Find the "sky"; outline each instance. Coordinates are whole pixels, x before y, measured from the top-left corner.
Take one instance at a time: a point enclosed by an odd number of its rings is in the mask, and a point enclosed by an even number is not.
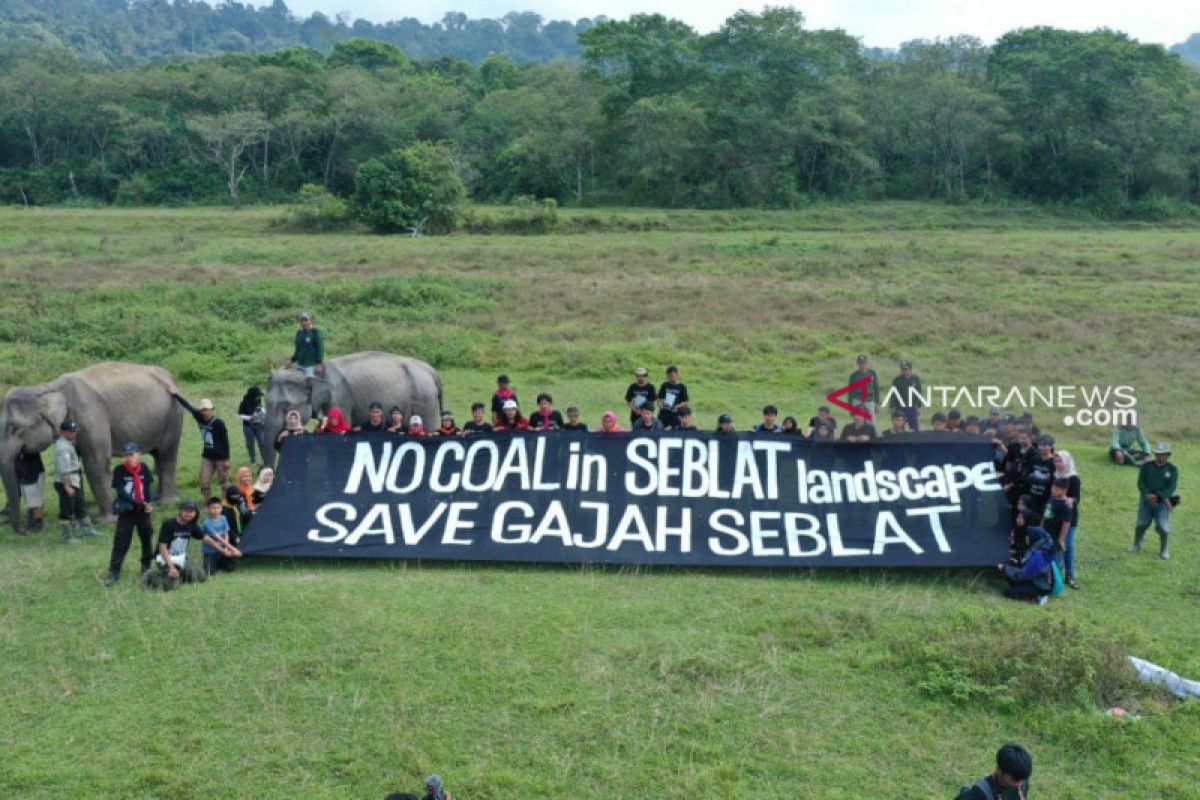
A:
[[[1081,30],[1107,27],[1126,32],[1141,41],[1176,44],[1200,29],[1200,2],[1193,0],[1002,0],[995,2],[956,0],[806,0],[792,4],[804,13],[810,28],[842,28],[869,46],[894,47],[904,41],[965,33],[975,35],[989,43],[1011,29],[1041,25]],[[341,12],[376,22],[413,16],[427,23],[438,20],[447,11],[461,11],[473,18],[496,18],[512,10],[537,12],[548,20],[591,18],[602,14],[618,20],[634,13],[658,13],[684,20],[702,33],[717,29],[726,18],[739,9],[761,10],[763,3],[734,0],[502,0],[439,0],[417,3],[410,0],[287,0],[290,10],[303,17],[316,10],[331,16]],[[775,5],[785,5],[787,0],[776,0]]]

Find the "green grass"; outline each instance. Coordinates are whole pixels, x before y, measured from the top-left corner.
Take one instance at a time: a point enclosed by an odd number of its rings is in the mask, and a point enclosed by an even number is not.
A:
[[[379,797],[440,771],[457,797],[946,797],[987,770],[996,747],[1013,738],[1034,750],[1036,797],[1200,797],[1200,709],[1133,683],[1120,658],[1128,652],[1200,677],[1196,426],[1190,361],[1200,343],[1200,228],[1111,227],[1030,210],[883,204],[777,212],[560,211],[657,220],[652,230],[531,237],[469,236],[417,239],[281,233],[271,222],[283,212],[0,210],[0,387],[40,381],[106,357],[161,363],[176,372],[188,397],[213,396],[227,420],[244,386],[287,357],[296,309],[313,309],[334,353],[377,347],[424,357],[443,371],[449,405],[461,413],[506,370],[524,398],[546,389],[593,420],[619,400],[633,366],[680,363],[704,424],[728,408],[745,428],[768,400],[805,419],[865,351],[890,378],[892,358],[911,357],[927,381],[1002,384],[1133,383],[1150,437],[1173,439],[1184,481],[1172,562],[1125,553],[1135,505],[1134,470],[1107,464],[1103,432],[1066,427],[1039,415],[1079,461],[1085,492],[1080,538],[1082,589],[1042,609],[1004,602],[989,571],[742,571],[453,564],[250,561],[234,574],[163,596],[135,589],[131,569],[115,591],[100,587],[110,536],[71,549],[0,527],[0,797]],[[180,481],[194,493],[199,436],[187,425]],[[1113,721],[1100,712],[1115,702],[1138,712],[1138,721]]]

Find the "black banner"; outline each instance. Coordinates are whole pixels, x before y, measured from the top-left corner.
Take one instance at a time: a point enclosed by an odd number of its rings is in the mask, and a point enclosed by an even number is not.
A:
[[[373,435],[298,437],[286,440],[274,486],[246,531],[241,547],[246,555],[753,566],[978,566],[998,563],[1007,556],[1008,509],[993,469],[989,443],[960,435],[933,440],[919,435],[869,445],[816,443],[780,435],[663,434],[646,436],[553,433],[455,439],[418,439]]]

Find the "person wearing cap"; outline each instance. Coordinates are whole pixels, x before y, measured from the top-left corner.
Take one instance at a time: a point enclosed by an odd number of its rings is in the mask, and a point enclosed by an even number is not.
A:
[[[134,531],[138,534],[141,545],[140,563],[143,576],[149,570],[153,556],[153,531],[151,515],[153,511],[153,474],[147,465],[142,462],[140,445],[131,441],[122,447],[122,461],[113,469],[112,486],[116,495],[112,508],[117,516],[113,544],[105,586],[110,587],[116,584],[119,579],[123,562],[131,544]]]
[[[736,433],[733,426],[733,418],[730,413],[726,412],[719,415],[717,422],[717,426],[715,433],[723,435]]]
[[[474,402],[471,408],[473,418],[464,425],[461,432],[463,436],[483,434],[490,434],[494,431],[492,424],[487,422],[485,418],[485,405],[481,402]]]
[[[383,406],[379,401],[375,401],[369,404],[368,415],[368,419],[354,429],[355,431],[362,432],[376,432],[380,433],[385,432],[387,428],[387,424],[384,417],[384,411]]]
[[[203,495],[209,496],[213,477],[215,472],[222,490],[229,485],[230,447],[227,428],[224,422],[215,416],[213,401],[203,397],[195,407],[181,395],[175,383],[167,382],[166,387],[169,394],[186,410],[191,413],[201,433],[203,445],[198,483]]]
[[[1037,439],[1037,454],[1030,464],[1028,472],[1026,473],[1023,492],[1031,496],[1033,500],[1035,510],[1039,516],[1043,516],[1051,495],[1051,488],[1055,475],[1054,453],[1055,449],[1055,439],[1048,435],[1043,435]]]
[[[856,370],[849,374],[848,385],[864,379],[870,379],[866,386],[865,396],[861,390],[850,392],[847,398],[849,405],[860,408],[870,414],[870,422],[873,426],[876,421],[876,412],[879,402],[879,379],[876,371],[869,367],[869,358],[865,355],[861,354],[856,357]]]
[[[406,433],[407,436],[421,438],[426,437],[428,433],[423,423],[423,418],[415,414],[410,416]]]
[[[501,418],[494,427],[495,432],[502,432],[525,431],[529,429],[529,423],[520,412],[518,403],[514,398],[504,401],[501,407]]]
[[[752,433],[783,433],[783,427],[777,423],[778,415],[778,408],[773,405],[765,405],[762,410],[762,422],[753,426]]]
[[[206,578],[204,571],[188,562],[188,545],[192,539],[208,541],[198,522],[199,511],[196,503],[189,500],[181,503],[176,517],[164,521],[160,526],[154,570],[145,570],[142,581],[143,588],[160,588],[166,591],[174,590],[180,583],[203,582]]]
[[[261,456],[262,464],[267,461],[267,452],[265,422],[265,409],[263,405],[263,393],[261,388],[257,386],[250,386],[239,404],[237,414],[242,423],[244,439],[250,464],[257,462],[256,453]]]
[[[498,428],[504,414],[504,404],[510,400],[519,404],[519,399],[511,386],[508,374],[500,374],[497,379],[497,388],[491,399],[491,409],[493,416],[493,425]]]
[[[86,509],[83,482],[83,469],[75,445],[79,429],[75,422],[68,420],[60,424],[60,434],[53,445],[53,456],[56,478],[54,486],[59,502],[59,521],[61,529],[61,541],[68,543],[78,543],[75,532],[81,529],[84,536],[94,536],[98,534]]]
[[[893,411],[898,410],[904,414],[909,430],[916,433],[920,430],[919,423],[920,410],[924,405],[920,395],[923,390],[921,378],[913,373],[913,367],[911,361],[903,360],[899,363],[900,373],[892,379],[891,389],[888,394],[889,400],[889,406]]]
[[[640,408],[644,405],[654,406],[658,394],[655,385],[648,381],[648,372],[644,367],[640,367],[635,370],[635,381],[629,385],[625,394],[626,404],[630,411],[630,424],[636,423],[640,415]]]
[[[678,424],[677,410],[678,406],[689,403],[690,399],[687,387],[679,379],[679,371],[677,366],[671,365],[666,368],[666,381],[658,388],[657,397],[660,409],[658,414],[658,418],[664,428],[675,428]]]
[[[529,420],[529,427],[534,430],[546,432],[561,430],[564,423],[561,413],[554,409],[551,395],[547,393],[540,393],[536,399],[538,409],[531,416]]]
[[[932,415],[931,420],[932,430],[938,432],[947,432],[947,416],[944,412],[938,411]]]
[[[444,410],[441,415],[441,419],[439,427],[436,433],[438,436],[447,437],[454,437],[459,435],[460,431],[456,424],[453,412],[449,410]]]
[[[654,405],[641,405],[638,410],[639,411],[638,418],[631,427],[631,431],[639,433],[661,433],[664,429],[661,421],[655,415]]]
[[[322,331],[314,326],[311,314],[307,312],[302,312],[299,317],[299,328],[296,333],[294,343],[294,352],[286,367],[298,369],[308,377],[323,376],[324,372],[325,341]]]
[[[29,453],[20,448],[15,459],[15,470],[21,497],[27,509],[26,533],[35,533],[43,530],[44,502],[46,473],[40,452]]]
[[[699,430],[693,421],[693,413],[689,405],[681,405],[676,408],[677,424],[674,430],[682,432],[695,432]]]
[[[596,428],[596,433],[608,434],[623,433],[627,431],[618,424],[618,419],[616,413],[611,410],[607,410],[602,414],[600,427]]]
[[[588,429],[586,424],[580,421],[580,410],[576,405],[571,405],[566,409],[567,420],[562,427],[562,431],[575,432],[586,432]]]
[[[1110,450],[1110,457],[1115,463],[1124,465],[1137,466],[1150,459],[1151,448],[1148,440],[1139,425],[1127,423],[1114,428]]]
[[[1153,450],[1154,460],[1142,464],[1139,470],[1137,483],[1139,499],[1134,541],[1130,551],[1136,552],[1140,550],[1143,538],[1152,521],[1160,537],[1160,558],[1169,559],[1169,540],[1172,510],[1179,500],[1176,494],[1179,482],[1179,471],[1177,466],[1170,462],[1171,448],[1167,443],[1158,443]]]

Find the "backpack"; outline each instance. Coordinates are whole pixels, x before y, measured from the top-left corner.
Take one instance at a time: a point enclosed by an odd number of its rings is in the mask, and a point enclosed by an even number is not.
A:
[[[1052,597],[1061,595],[1064,589],[1064,583],[1062,575],[1058,565],[1057,560],[1051,561],[1053,580],[1051,592]]]
[[[963,786],[956,797],[956,800],[974,800],[977,796],[973,794],[973,789],[979,789],[986,800],[996,800],[995,795],[988,777],[983,777],[972,786]]]

